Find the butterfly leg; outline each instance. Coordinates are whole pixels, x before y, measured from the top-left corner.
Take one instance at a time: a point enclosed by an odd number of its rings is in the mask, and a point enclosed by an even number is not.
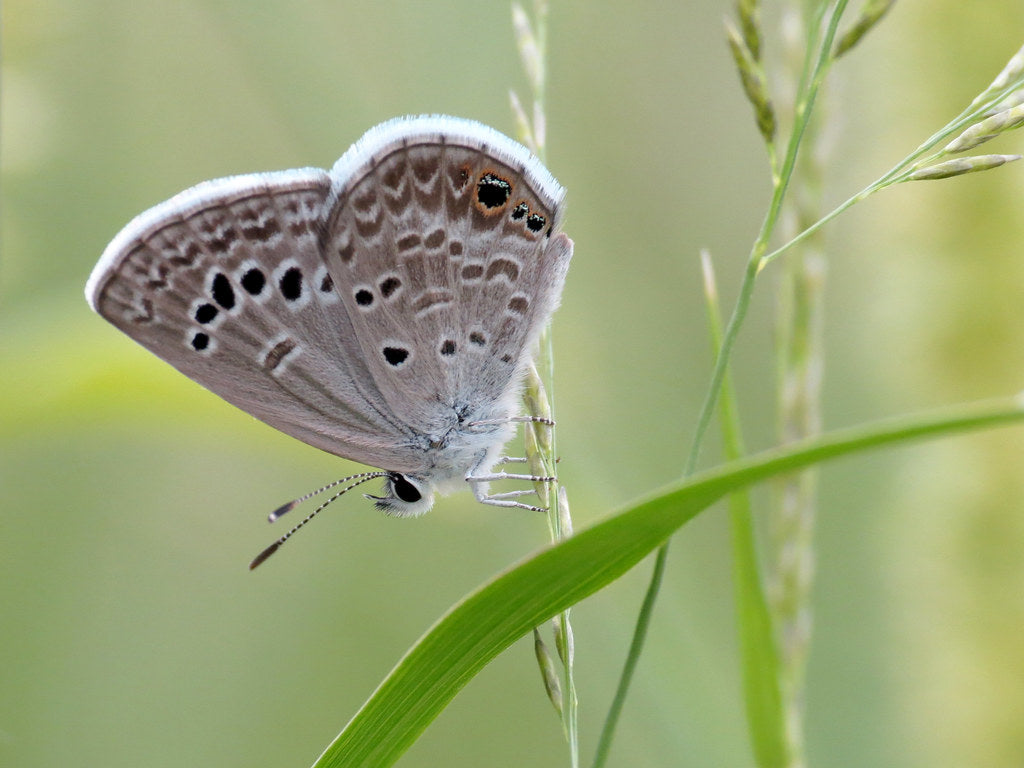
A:
[[[498,500],[510,498],[517,498],[523,496],[536,494],[535,490],[521,489],[493,494],[489,494],[488,498],[492,500]]]
[[[494,419],[489,419],[469,422],[468,426],[478,426],[487,425],[504,424],[512,422],[517,423],[538,423],[550,426],[555,426],[555,421],[544,417],[524,415],[526,416],[516,416]]]
[[[494,494],[488,494],[486,484],[488,476],[482,478],[472,477],[465,478],[471,486],[477,501],[483,504],[507,508],[515,508],[541,512],[547,512],[546,508],[527,504],[515,500],[515,497],[531,494],[536,492],[531,490],[523,490],[506,492]]]
[[[534,490],[519,490],[492,494],[488,494],[488,483],[497,480],[515,480],[529,482],[551,482],[556,478],[517,473],[497,472],[491,472],[476,474],[481,468],[486,458],[485,453],[466,475],[465,480],[469,483],[478,502],[495,506],[510,508],[518,508],[546,512],[545,508],[523,503],[515,500],[519,497],[534,493]],[[507,457],[503,461],[510,461]]]
[[[558,478],[547,476],[540,476],[527,474],[498,472],[494,472],[482,475],[467,475],[466,480],[471,483],[478,482],[487,482],[501,480],[514,480],[530,482],[553,482]]]
[[[525,457],[517,457],[501,456],[495,462],[495,466],[500,466],[505,464],[516,463],[524,464],[528,463],[529,459]]]

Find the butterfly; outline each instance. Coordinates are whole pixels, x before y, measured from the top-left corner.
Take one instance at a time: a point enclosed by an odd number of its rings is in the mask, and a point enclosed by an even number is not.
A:
[[[328,170],[310,168],[238,176],[201,183],[135,217],[109,244],[87,282],[86,296],[93,309],[120,330],[195,381],[260,420],[319,449],[379,469],[327,485],[384,478],[384,493],[371,497],[386,514],[411,517],[429,511],[436,494],[471,485],[479,501],[498,506],[532,507],[514,499],[525,490],[489,495],[488,480],[531,477],[492,471],[515,428],[521,383],[539,335],[559,303],[574,243],[561,230],[566,191],[526,148],[481,123],[438,115],[394,119],[372,128]],[[253,568],[287,539],[298,525],[253,562]],[[304,497],[277,510],[271,520],[288,510]]]

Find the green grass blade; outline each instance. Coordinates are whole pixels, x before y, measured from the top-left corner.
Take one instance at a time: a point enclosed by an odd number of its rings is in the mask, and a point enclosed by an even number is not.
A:
[[[758,768],[781,768],[789,763],[780,682],[780,665],[773,624],[764,591],[757,556],[750,498],[749,493],[732,493],[729,498],[733,555],[733,578],[745,709],[753,754]]]
[[[505,648],[540,624],[624,574],[702,510],[730,492],[781,473],[790,472],[829,459],[889,444],[1024,421],[1024,408],[1018,400],[1003,399],[880,422],[827,435],[732,462],[669,487],[558,544],[544,550],[488,582],[454,606],[406,654],[316,763],[316,768],[382,767],[392,765],[476,673]]]
[[[763,586],[758,557],[749,487],[730,494],[728,502],[731,530],[734,595],[745,707],[752,749],[758,768],[781,768],[789,763],[783,708],[779,657],[772,617]],[[745,452],[737,400],[729,369],[723,379],[719,410],[725,457],[729,460],[739,460]],[[723,334],[715,273],[709,253],[705,251],[701,255],[709,333],[715,354],[721,349]]]

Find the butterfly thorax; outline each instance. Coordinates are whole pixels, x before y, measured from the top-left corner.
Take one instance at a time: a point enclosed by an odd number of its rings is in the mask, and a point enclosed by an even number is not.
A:
[[[446,494],[466,488],[468,479],[487,472],[497,463],[500,451],[514,433],[514,426],[507,416],[496,416],[493,408],[487,410],[487,418],[469,419],[466,411],[453,410],[451,422],[440,429],[419,434],[419,449],[427,465],[414,471],[390,471],[386,479],[382,496],[369,495],[379,509],[392,516],[409,517],[422,515],[432,507],[435,493]]]
[[[495,463],[503,447],[514,434],[515,426],[509,419],[512,409],[501,404],[473,408],[466,403],[449,407],[441,424],[423,435],[424,455],[430,464],[422,470],[410,474],[440,493],[445,494],[465,488],[465,478],[469,475],[489,471]]]

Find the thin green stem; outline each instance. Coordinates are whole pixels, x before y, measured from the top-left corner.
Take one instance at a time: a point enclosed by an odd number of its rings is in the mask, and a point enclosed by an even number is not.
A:
[[[732,350],[749,307],[759,269],[759,260],[752,257],[747,266],[737,301],[729,320],[716,358],[716,362],[700,413],[694,437],[684,470],[684,478],[692,475],[696,468],[704,438],[728,372],[728,363]]]
[[[766,265],[791,248],[812,236],[828,223],[839,215],[877,190],[876,186],[878,182],[875,182],[848,199],[791,239],[762,258],[762,264]]]
[[[627,696],[629,687],[645,641],[651,617],[663,577],[668,555],[668,543],[658,549],[655,561],[653,574],[642,604],[634,633],[617,689],[600,735],[592,768],[602,768],[605,764],[609,754],[616,726]]]
[[[848,0],[838,0],[825,35],[822,39],[806,92],[796,105],[796,118],[788,144],[779,179],[774,188],[768,211],[751,251],[737,301],[727,325],[710,383],[700,414],[683,475],[690,476],[696,468],[705,435],[716,406],[734,345],[747,312],[757,277],[765,263],[764,254],[776,226],[795,166],[804,134],[811,116],[816,98],[828,66],[829,58],[840,17],[845,9]]]
[[[525,30],[520,30],[520,55],[529,80],[532,98],[532,115],[518,114],[532,138],[531,148],[542,162],[546,162],[546,126],[545,103],[547,60],[547,28],[548,0],[534,0],[532,18],[522,23]],[[569,612],[567,608],[555,618],[556,636],[562,674],[561,699],[556,705],[561,715],[563,729],[569,746],[571,768],[579,768],[578,701],[574,677],[572,631]],[[538,486],[538,493],[544,492],[544,502],[548,508],[548,521],[553,543],[559,542],[572,532],[563,528],[560,504],[559,483],[556,476],[556,431],[553,425],[531,424],[526,429],[532,429],[543,475],[555,478],[544,486]],[[540,367],[544,371],[543,385],[537,387],[547,413],[534,413],[555,421],[554,370],[554,352],[551,328],[549,324],[542,333],[540,344]],[[513,20],[519,12],[525,15],[519,5],[513,2]],[[518,101],[513,97],[513,106],[518,110]]]

